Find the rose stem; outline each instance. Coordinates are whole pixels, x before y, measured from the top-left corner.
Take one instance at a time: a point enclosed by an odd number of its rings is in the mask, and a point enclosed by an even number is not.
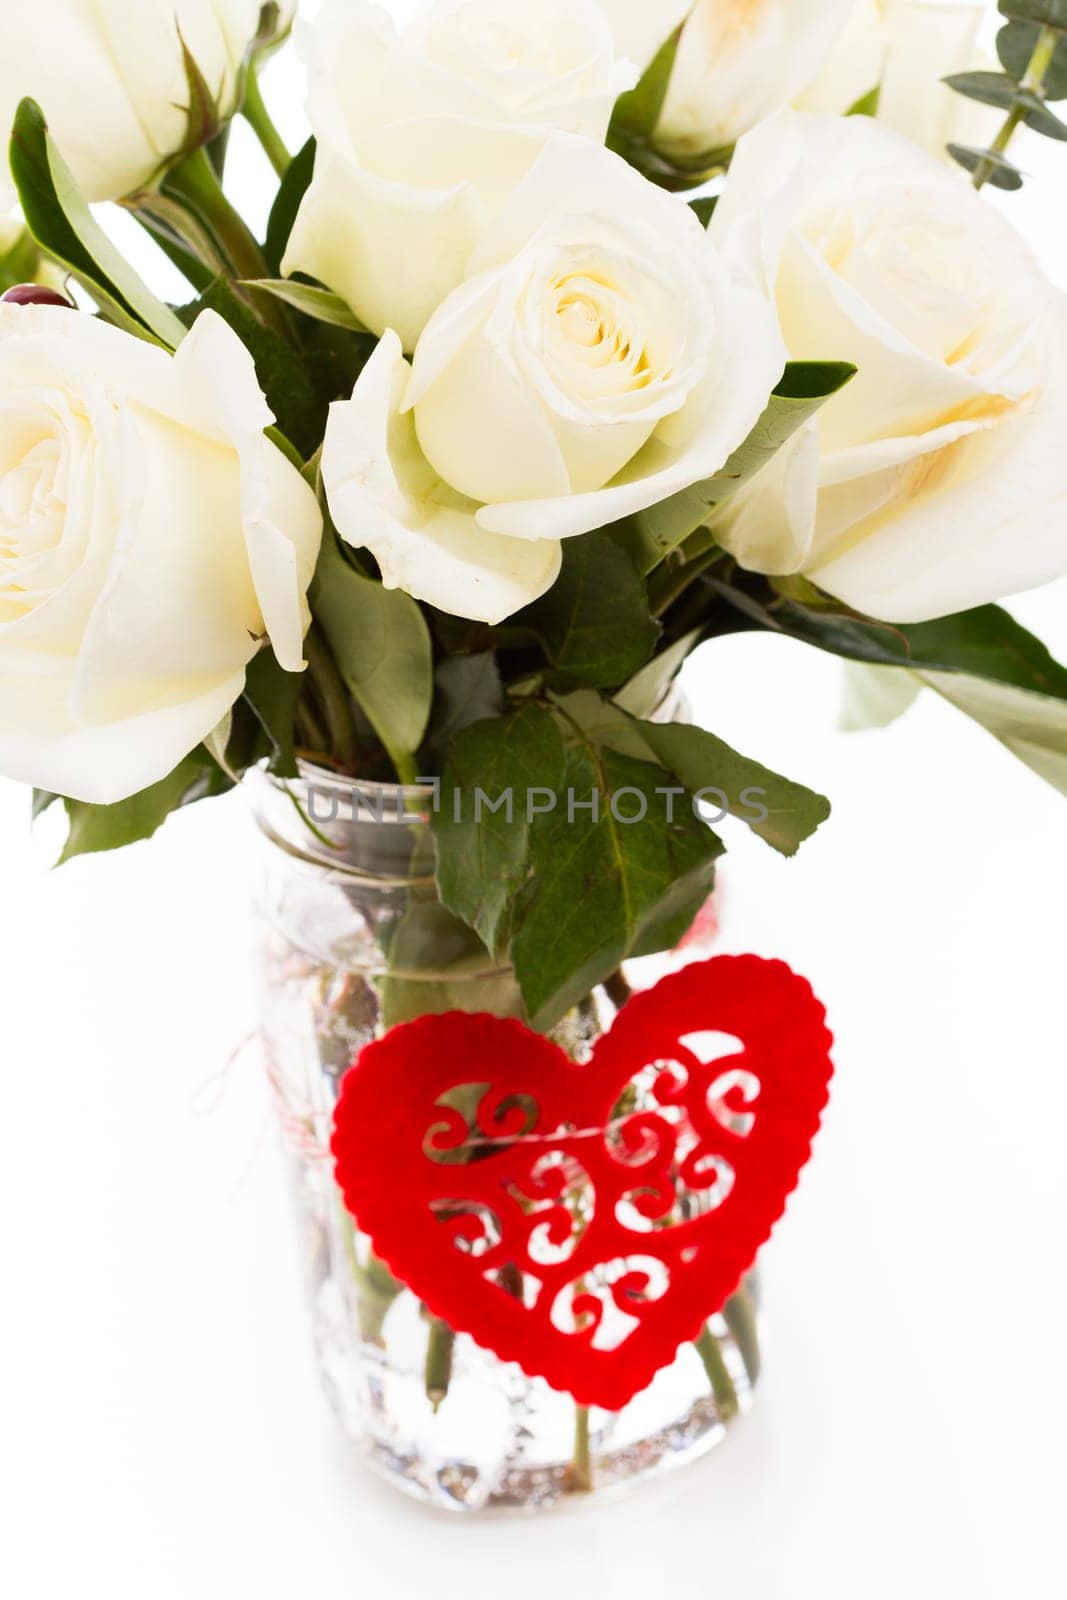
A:
[[[355,726],[347,690],[333,657],[316,629],[312,628],[307,637],[306,646],[310,677],[316,688],[329,733],[329,750],[341,768],[350,773],[358,771],[359,755]]]
[[[695,1343],[695,1347],[704,1365],[723,1423],[730,1423],[739,1413],[739,1404],[737,1394],[724,1360],[717,1340],[708,1325]]]
[[[165,191],[179,198],[208,229],[223,252],[238,279],[253,281],[270,276],[262,250],[248,226],[226,196],[206,150],[200,149],[187,157],[169,173],[165,181]],[[289,322],[281,305],[269,295],[251,290],[249,296],[262,320],[289,341],[291,337]]]
[[[455,1332],[444,1322],[435,1318],[430,1321],[425,1368],[425,1390],[435,1415],[448,1395],[451,1382],[455,1341]]]
[[[726,1304],[723,1311],[723,1316],[743,1359],[750,1383],[754,1386],[759,1377],[762,1363],[755,1310],[746,1288],[742,1287]]]
[[[571,1486],[573,1490],[582,1493],[591,1493],[593,1489],[593,1473],[590,1443],[590,1411],[588,1407],[577,1406],[575,1413],[575,1441],[571,1469]]]
[[[1045,25],[1040,32],[1026,73],[1020,87],[1041,97],[1044,86],[1044,81],[1053,62],[1060,35],[1056,29]],[[1017,129],[1025,117],[1027,107],[1014,104],[990,148],[999,156],[1005,153]],[[987,159],[980,162],[976,168],[972,179],[974,188],[980,190],[996,170],[996,162]]]
[[[621,968],[605,980],[603,986],[606,993],[618,1010],[621,1010],[632,996],[633,992]]]
[[[263,98],[257,72],[253,66],[248,69],[242,112],[263,148],[279,178],[284,179],[291,165],[291,155],[271,117]]]

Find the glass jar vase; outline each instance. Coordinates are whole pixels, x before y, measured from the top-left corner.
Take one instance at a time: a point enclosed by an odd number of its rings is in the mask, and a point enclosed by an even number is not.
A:
[[[706,1453],[749,1406],[759,1369],[754,1275],[647,1389],[620,1412],[588,1410],[430,1317],[416,1296],[393,1278],[348,1214],[334,1178],[329,1142],[341,1081],[363,1047],[396,1025],[426,1014],[456,1011],[522,1017],[521,998],[511,969],[494,964],[475,935],[440,903],[435,889],[430,790],[361,785],[306,767],[300,781],[286,786],[259,774],[250,781],[262,845],[256,912],[263,1047],[281,1122],[301,1231],[303,1263],[321,1375],[340,1424],[381,1474],[415,1498],[452,1510],[537,1509],[571,1497],[614,1491]],[[580,1063],[613,1019],[626,987],[621,982],[593,993],[561,1022],[551,1037]]]

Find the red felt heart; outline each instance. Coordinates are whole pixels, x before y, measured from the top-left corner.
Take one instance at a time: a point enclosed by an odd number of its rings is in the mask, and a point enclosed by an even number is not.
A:
[[[694,964],[631,999],[585,1064],[575,1065],[556,1044],[509,1019],[454,1013],[403,1024],[364,1050],[342,1085],[332,1145],[344,1201],[381,1260],[441,1319],[499,1356],[586,1404],[617,1411],[642,1390],[730,1297],[779,1218],[811,1151],[832,1073],[824,1011],[806,982],[782,964],[743,955]]]

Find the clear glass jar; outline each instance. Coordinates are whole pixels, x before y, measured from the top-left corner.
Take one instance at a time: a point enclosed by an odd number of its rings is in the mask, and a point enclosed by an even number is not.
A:
[[[349,1217],[334,1179],[328,1143],[341,1080],[364,1045],[414,1016],[458,1010],[521,1017],[521,1000],[511,970],[494,965],[475,936],[439,903],[435,889],[429,791],[364,786],[307,768],[299,783],[283,786],[260,774],[249,781],[264,849],[256,904],[263,1041],[269,1077],[277,1102],[300,1220],[304,1268],[320,1368],[330,1402],[345,1429],[379,1472],[416,1498],[453,1510],[544,1507],[568,1497],[617,1489],[706,1453],[749,1406],[759,1367],[754,1276],[709,1324],[698,1346],[685,1346],[674,1363],[620,1413],[588,1410],[428,1317],[418,1298],[393,1279]],[[584,1059],[617,1010],[606,990],[597,990],[552,1035],[576,1061]]]

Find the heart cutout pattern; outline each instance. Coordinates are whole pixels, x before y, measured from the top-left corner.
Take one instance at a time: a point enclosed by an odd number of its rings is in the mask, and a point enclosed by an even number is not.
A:
[[[498,1356],[585,1404],[619,1411],[651,1380],[730,1298],[782,1213],[811,1151],[833,1075],[825,1013],[808,984],[780,962],[727,956],[689,966],[630,1000],[584,1064],[577,1065],[553,1042],[511,1019],[453,1013],[402,1024],[365,1049],[342,1083],[332,1143],[338,1181],[348,1209],[378,1256],[439,1318]]]

